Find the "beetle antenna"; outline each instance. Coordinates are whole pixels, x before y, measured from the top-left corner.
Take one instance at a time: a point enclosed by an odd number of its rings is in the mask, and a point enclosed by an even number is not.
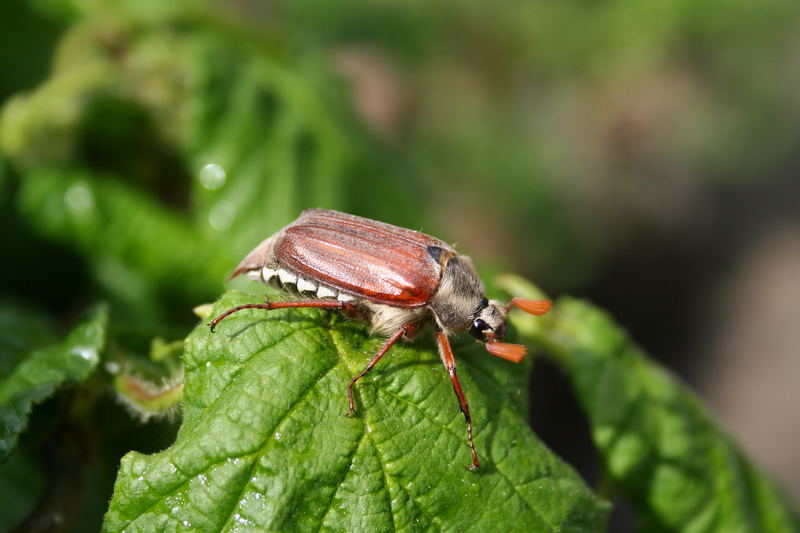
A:
[[[527,313],[540,316],[546,314],[552,307],[552,301],[548,300],[537,300],[514,297],[506,307],[506,312],[510,311],[513,307],[516,307]]]
[[[498,342],[494,341],[489,341],[484,344],[488,352],[493,355],[515,363],[520,363],[527,353],[526,347],[522,345]]]
[[[522,345],[498,342],[491,338],[485,344],[486,349],[493,355],[515,363],[520,363],[527,353],[526,347]],[[548,300],[537,300],[515,297],[510,302],[505,309],[507,314],[514,306],[527,313],[535,315],[543,315],[549,311],[552,307],[552,301]]]

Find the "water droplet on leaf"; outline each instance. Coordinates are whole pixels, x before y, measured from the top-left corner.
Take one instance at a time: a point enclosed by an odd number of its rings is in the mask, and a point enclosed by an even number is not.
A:
[[[87,183],[83,181],[77,181],[68,188],[64,195],[64,203],[70,213],[76,216],[80,216],[88,214],[94,208],[94,196],[92,191]]]
[[[232,224],[236,217],[236,209],[234,205],[226,201],[221,201],[213,206],[209,214],[209,223],[213,228],[221,231],[229,228]]]
[[[199,179],[203,187],[210,190],[220,189],[226,183],[226,173],[223,167],[213,163],[209,163],[202,167],[199,173]]]

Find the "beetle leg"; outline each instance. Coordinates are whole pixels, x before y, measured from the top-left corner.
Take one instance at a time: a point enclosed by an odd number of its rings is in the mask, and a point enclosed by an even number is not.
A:
[[[370,362],[365,369],[351,379],[348,385],[348,403],[349,407],[346,416],[352,415],[355,411],[353,395],[353,387],[357,381],[371,371],[379,361],[388,351],[403,335],[412,332],[412,324],[407,324],[403,326],[389,338],[380,350],[375,354]]]
[[[342,310],[350,310],[356,308],[353,304],[336,300],[296,300],[273,302],[266,298],[264,304],[245,304],[234,307],[226,311],[215,318],[208,324],[212,332],[221,321],[230,315],[241,310],[248,309],[263,309],[268,311],[273,309],[294,308],[330,308]]]
[[[436,334],[441,358],[444,365],[450,376],[454,390],[459,402],[460,408],[466,419],[469,446],[472,456],[472,464],[468,470],[476,470],[479,466],[479,460],[475,448],[473,440],[471,418],[468,403],[461,386],[460,381],[457,375],[455,359],[448,339],[444,331],[438,330]]]

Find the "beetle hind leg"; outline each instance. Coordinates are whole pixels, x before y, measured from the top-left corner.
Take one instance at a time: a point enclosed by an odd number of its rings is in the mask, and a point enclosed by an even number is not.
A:
[[[239,311],[247,309],[262,309],[268,311],[275,309],[294,308],[326,308],[342,310],[353,312],[356,307],[352,304],[336,300],[298,300],[271,302],[267,296],[264,304],[245,304],[234,307],[215,317],[208,325],[213,333],[217,325],[225,318]]]

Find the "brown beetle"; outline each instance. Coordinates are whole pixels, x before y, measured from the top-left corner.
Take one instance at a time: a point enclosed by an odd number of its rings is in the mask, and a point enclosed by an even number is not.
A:
[[[354,412],[353,385],[374,367],[391,346],[401,338],[413,339],[427,321],[434,320],[441,359],[449,375],[466,421],[473,471],[480,465],[474,446],[469,406],[457,375],[455,360],[447,337],[452,330],[464,330],[483,342],[489,353],[517,363],[527,354],[524,346],[499,342],[507,332],[506,316],[511,307],[515,306],[530,314],[541,315],[550,309],[551,301],[513,298],[508,305],[485,298],[483,285],[477,275],[469,257],[457,253],[446,243],[423,233],[356,216],[330,210],[312,209],[303,212],[298,219],[258,245],[238,266],[229,279],[246,273],[251,279],[280,287],[288,292],[313,298],[237,306],[216,317],[210,324],[212,332],[220,321],[239,310],[311,307],[337,309],[350,316],[371,322],[373,332],[389,337],[363,371],[351,379],[348,386],[348,416]]]

